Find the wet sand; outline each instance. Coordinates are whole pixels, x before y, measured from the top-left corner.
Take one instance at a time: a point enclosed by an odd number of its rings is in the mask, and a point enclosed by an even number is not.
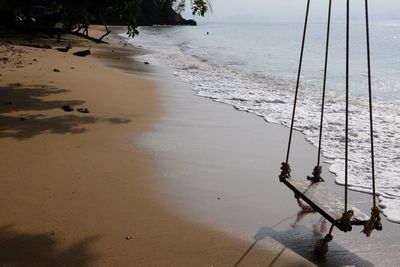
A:
[[[164,179],[159,181],[161,191],[169,200],[168,205],[179,208],[178,213],[252,243],[246,252],[236,261],[243,266],[247,266],[243,262],[256,247],[272,247],[284,254],[289,251],[294,252],[319,266],[400,266],[399,225],[391,223],[383,219],[384,231],[380,232],[374,231],[371,238],[367,238],[361,233],[362,227],[354,227],[353,231],[346,234],[334,229],[334,239],[330,246],[330,250],[325,257],[316,257],[313,253],[315,242],[329,231],[330,224],[324,221],[318,214],[308,215],[301,214],[291,191],[278,181],[280,163],[285,159],[288,134],[288,129],[283,126],[267,123],[263,119],[252,114],[236,111],[230,106],[201,97],[195,96],[189,85],[171,77],[168,69],[152,67],[153,76],[164,83],[160,90],[164,113],[151,131],[141,134],[139,139],[133,139],[134,143],[152,152],[151,156],[157,159],[158,170]],[[293,149],[290,160],[292,168],[292,176],[305,177],[311,174],[317,159],[317,150],[306,141],[301,134],[296,132],[294,136]],[[350,200],[368,214],[372,204],[372,196],[350,191]],[[323,176],[331,189],[340,195],[344,195],[344,188],[334,184],[334,176],[327,171],[328,167],[325,163]]]

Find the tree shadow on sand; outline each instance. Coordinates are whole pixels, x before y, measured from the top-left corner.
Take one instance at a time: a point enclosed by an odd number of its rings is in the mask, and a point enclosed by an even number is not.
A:
[[[41,115],[24,116],[25,121],[21,121],[19,118],[12,116],[4,116],[0,115],[0,138],[9,137],[15,138],[20,140],[27,139],[46,132],[57,134],[64,134],[66,133],[77,134],[85,132],[87,130],[81,125],[94,123],[98,120],[92,117],[82,117],[74,115],[59,116],[53,117],[44,117]]]
[[[10,137],[21,140],[31,138],[42,133],[67,134],[65,133],[76,134],[84,133],[86,130],[83,125],[93,124],[99,121],[99,120],[90,115],[74,114],[70,113],[63,115],[49,116],[46,111],[57,109],[61,109],[62,106],[67,105],[72,107],[82,105],[86,102],[82,100],[54,100],[42,99],[50,96],[64,94],[69,92],[68,90],[55,88],[46,86],[24,86],[20,84],[11,84],[4,87],[0,87],[0,138]],[[115,124],[129,123],[130,119],[118,118],[101,120],[104,122]],[[29,115],[23,113],[24,111],[29,112]],[[31,113],[36,111],[40,113],[33,114]]]
[[[11,225],[6,226],[0,227],[0,265],[5,266],[13,266],[17,267],[30,266],[74,266],[78,267],[91,266],[96,258],[96,255],[90,252],[90,246],[99,238],[95,237],[86,238],[66,248],[60,249],[55,238],[49,234],[27,234],[14,232]]]
[[[0,113],[5,113],[23,111],[42,111],[60,108],[64,105],[69,105],[74,106],[81,105],[86,102],[82,100],[45,100],[42,98],[54,95],[66,94],[70,90],[60,89],[56,88],[47,86],[25,86],[18,84],[10,84],[5,87],[0,87]]]

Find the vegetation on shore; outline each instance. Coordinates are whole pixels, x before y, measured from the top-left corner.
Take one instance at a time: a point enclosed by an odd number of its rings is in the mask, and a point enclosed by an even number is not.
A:
[[[189,4],[192,10],[192,14],[203,16],[209,10],[210,4],[209,0],[97,0],[28,0],[16,1],[0,0],[0,27],[23,31],[42,31],[58,33],[59,34],[68,32],[83,36],[89,37],[89,28],[90,24],[104,24],[107,33],[97,41],[101,41],[110,31],[107,25],[114,24],[127,25],[127,31],[130,36],[134,36],[139,33],[137,29],[139,25],[169,24],[176,25],[195,25],[196,21],[183,19],[180,14]]]

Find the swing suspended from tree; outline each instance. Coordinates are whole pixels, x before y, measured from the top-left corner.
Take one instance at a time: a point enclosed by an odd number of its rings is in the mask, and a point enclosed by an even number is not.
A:
[[[312,210],[318,212],[332,224],[328,233],[324,238],[320,240],[320,253],[327,253],[327,244],[333,239],[332,232],[334,227],[345,232],[351,231],[353,225],[360,226],[364,226],[363,232],[369,237],[373,229],[382,230],[380,211],[376,204],[375,177],[373,124],[372,103],[371,69],[370,50],[368,0],[365,0],[365,13],[366,33],[367,55],[368,79],[369,103],[370,134],[371,156],[372,182],[372,189],[373,205],[370,216],[368,216],[352,205],[348,203],[348,175],[349,113],[349,48],[350,4],[350,0],[347,0],[346,15],[346,88],[345,155],[345,186],[344,199],[329,191],[324,185],[324,181],[321,176],[322,168],[320,164],[322,136],[324,117],[325,98],[328,62],[330,35],[332,0],[329,0],[326,41],[324,73],[323,82],[319,138],[318,155],[317,164],[312,173],[312,175],[303,180],[291,178],[291,169],[289,163],[290,151],[293,131],[300,80],[306,36],[310,5],[310,0],[308,0],[307,4],[297,78],[289,138],[286,159],[281,166],[281,172],[278,179],[294,192],[295,196],[300,207],[306,211]],[[306,202],[309,206],[302,203],[302,201]]]

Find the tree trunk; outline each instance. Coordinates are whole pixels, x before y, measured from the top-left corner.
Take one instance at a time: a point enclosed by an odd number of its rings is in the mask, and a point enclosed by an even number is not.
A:
[[[106,33],[103,34],[99,39],[100,43],[102,40],[102,39],[111,33],[111,29],[110,31],[106,24],[103,24],[104,28],[105,26]]]

